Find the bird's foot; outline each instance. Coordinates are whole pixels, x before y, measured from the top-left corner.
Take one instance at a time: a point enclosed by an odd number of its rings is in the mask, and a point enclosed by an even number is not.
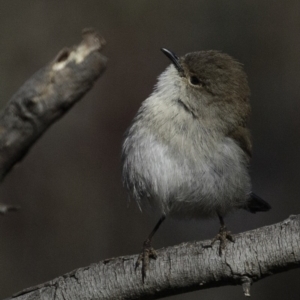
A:
[[[220,241],[219,250],[219,254],[221,257],[222,253],[222,252],[226,247],[227,240],[234,242],[235,241],[230,231],[228,231],[225,225],[222,225],[219,230],[219,232],[213,240],[212,239],[211,246],[218,240]]]
[[[157,256],[156,252],[152,246],[151,245],[151,241],[152,240],[148,239],[143,243],[142,252],[140,253],[135,265],[135,270],[140,266],[138,265],[142,264],[142,278],[143,284],[145,279],[147,271],[148,271],[149,267],[150,258],[155,259],[157,258]]]

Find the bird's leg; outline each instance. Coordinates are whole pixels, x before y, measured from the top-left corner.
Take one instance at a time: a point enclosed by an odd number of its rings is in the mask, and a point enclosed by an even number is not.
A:
[[[221,226],[220,227],[219,232],[213,240],[212,239],[211,246],[218,240],[220,241],[219,249],[219,253],[220,257],[222,255],[222,251],[225,249],[227,240],[234,242],[234,239],[230,231],[228,231],[226,227],[222,216],[218,213],[218,215],[220,222]]]
[[[137,269],[142,262],[142,280],[144,283],[145,276],[146,278],[146,273],[149,267],[149,264],[150,258],[155,259],[157,258],[157,255],[151,244],[152,238],[166,217],[167,216],[163,215],[153,229],[146,240],[144,241],[142,249],[142,252],[140,253],[135,265],[135,269]]]

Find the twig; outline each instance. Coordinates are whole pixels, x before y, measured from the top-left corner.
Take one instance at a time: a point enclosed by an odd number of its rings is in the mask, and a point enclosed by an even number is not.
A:
[[[49,127],[52,124],[61,117],[78,101],[90,90],[97,79],[105,69],[107,60],[100,52],[105,44],[105,40],[92,29],[85,29],[83,32],[83,39],[80,44],[70,49],[66,48],[60,51],[54,60],[34,74],[31,78],[27,80],[21,88],[15,93],[6,106],[0,113],[0,182],[5,176],[17,162],[21,160],[36,141]],[[2,214],[14,210],[15,206],[3,204],[0,204],[0,213]]]

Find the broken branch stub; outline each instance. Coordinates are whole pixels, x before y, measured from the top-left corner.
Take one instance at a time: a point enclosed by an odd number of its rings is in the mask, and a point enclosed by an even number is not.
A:
[[[83,39],[80,44],[70,49],[66,48],[60,51],[56,58],[46,66],[38,71],[29,79],[24,84],[13,96],[9,101],[4,109],[0,113],[0,181],[9,172],[16,162],[20,161],[39,137],[46,131],[49,126],[62,116],[78,101],[89,91],[97,79],[105,70],[107,59],[100,53],[106,41],[92,29],[85,29],[83,32]]]

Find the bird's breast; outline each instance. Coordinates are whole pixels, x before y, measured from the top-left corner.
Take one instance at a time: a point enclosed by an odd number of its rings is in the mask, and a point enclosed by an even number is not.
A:
[[[151,106],[152,111],[147,113],[147,106],[143,107],[143,111],[132,127],[126,142],[128,146],[127,161],[129,176],[136,185],[142,186],[143,193],[149,195],[162,211],[176,215],[176,211],[183,216],[192,217],[193,212],[197,211],[197,215],[209,215],[217,210],[221,210],[240,205],[238,204],[227,205],[239,199],[243,202],[250,187],[250,182],[246,163],[243,152],[237,144],[230,138],[225,136],[209,127],[206,123],[196,119],[190,113],[182,114],[178,106],[170,101],[156,106]]]

